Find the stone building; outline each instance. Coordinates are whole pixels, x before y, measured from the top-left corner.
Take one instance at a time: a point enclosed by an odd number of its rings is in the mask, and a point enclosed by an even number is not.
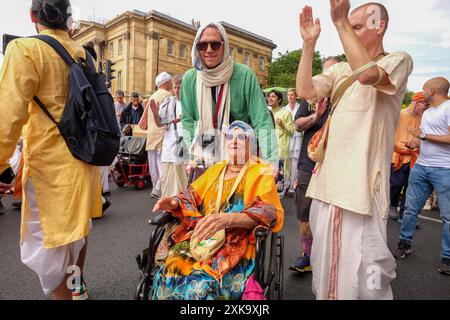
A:
[[[145,97],[155,91],[155,78],[161,71],[166,71],[172,74],[182,74],[191,68],[191,51],[197,28],[194,23],[188,24],[156,11],[146,13],[135,10],[126,12],[105,23],[93,21],[80,21],[75,28],[74,39],[81,44],[93,43],[101,62],[108,59],[115,63],[114,67],[116,79],[112,80],[112,92],[121,89],[128,95],[135,90]],[[229,35],[230,45],[234,59],[238,62],[248,64],[254,71],[262,87],[267,86],[268,66],[272,59],[272,51],[277,47],[272,41],[260,36],[227,23],[222,22]]]

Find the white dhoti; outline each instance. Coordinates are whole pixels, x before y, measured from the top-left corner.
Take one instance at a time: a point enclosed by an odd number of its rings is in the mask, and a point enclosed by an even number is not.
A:
[[[320,201],[314,200],[311,207],[310,222],[312,233],[314,239],[312,247],[311,262],[313,269],[313,292],[318,300],[393,300],[393,295],[390,283],[396,276],[395,270],[396,266],[395,260],[387,246],[387,219],[382,218],[380,193],[376,193],[374,202],[372,216],[365,216],[337,208],[329,204]]]
[[[110,191],[109,180],[110,166],[100,167],[101,178],[102,188],[103,194],[104,192],[108,192]]]
[[[153,188],[152,194],[159,195],[161,194],[160,184],[158,183],[160,179],[160,176],[162,171],[161,156],[161,152],[156,150],[151,150],[153,151],[148,151],[149,167],[150,174],[152,182]]]
[[[173,197],[178,196],[180,192],[184,190],[188,185],[188,179],[186,171],[186,164],[166,163],[162,163],[162,175],[160,179],[162,198],[167,197]]]
[[[77,271],[68,267],[75,265],[79,257],[80,252],[85,244],[85,239],[67,245],[51,249],[46,249],[43,244],[44,236],[40,224],[38,207],[36,201],[35,193],[30,178],[25,188],[25,195],[28,199],[29,205],[29,211],[24,214],[25,224],[26,224],[25,233],[23,239],[23,243],[20,248],[21,250],[21,261],[38,275],[43,290],[46,295],[54,292],[61,284],[68,273],[71,275]]]

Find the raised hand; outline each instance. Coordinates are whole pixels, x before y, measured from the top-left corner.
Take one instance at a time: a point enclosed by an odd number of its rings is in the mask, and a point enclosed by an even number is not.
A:
[[[318,18],[314,21],[312,7],[308,6],[305,6],[300,14],[299,21],[300,27],[300,31],[302,38],[304,42],[309,42],[313,43],[317,42],[321,32],[321,24]]]
[[[316,110],[317,119],[321,119],[321,118],[326,111],[328,106],[328,98],[324,98],[326,99],[321,99],[318,103],[317,101]]]
[[[331,16],[332,20],[335,25],[338,24],[350,21],[348,20],[350,9],[350,4],[349,0],[330,0],[330,4]]]
[[[153,209],[153,213],[155,213],[160,210],[165,211],[173,211],[178,209],[179,207],[179,201],[174,198],[163,198],[157,202]]]
[[[158,115],[159,113],[159,103],[157,103],[153,100],[151,100],[150,103],[150,108],[153,113]]]

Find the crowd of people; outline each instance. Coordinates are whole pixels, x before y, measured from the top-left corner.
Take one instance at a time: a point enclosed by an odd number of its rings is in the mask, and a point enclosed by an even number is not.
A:
[[[157,89],[147,98],[134,91],[128,96],[121,89],[115,93],[114,121],[124,137],[144,131],[152,189],[151,197],[157,199],[153,212],[169,211],[177,221],[167,228],[157,255],[159,263],[151,290],[152,298],[158,300],[177,299],[242,299],[255,269],[255,246],[253,230],[263,227],[277,233],[283,230],[284,214],[281,198],[294,196],[299,224],[299,257],[289,268],[294,272],[313,272],[312,290],[317,299],[394,299],[390,282],[396,278],[396,260],[411,255],[413,235],[419,225],[417,217],[434,191],[438,200],[443,226],[439,272],[450,276],[450,117],[449,82],[446,78],[432,78],[413,96],[411,105],[402,110],[402,103],[413,68],[412,58],[405,52],[386,53],[383,41],[389,25],[389,13],[382,4],[368,3],[350,11],[349,0],[330,0],[331,17],[345,52],[346,62],[337,56],[324,59],[322,73],[313,77],[312,68],[315,49],[321,33],[321,21],[313,18],[312,7],[305,6],[298,21],[303,45],[296,86],[287,90],[287,97],[275,90],[264,96],[254,72],[248,67],[232,60],[227,32],[220,23],[206,24],[198,29],[192,51],[192,68],[183,75],[159,74],[155,82]],[[17,206],[22,208],[20,251],[22,261],[38,275],[45,294],[52,294],[54,299],[84,300],[88,297],[83,271],[92,218],[101,217],[108,206],[110,166],[93,166],[73,157],[58,129],[36,105],[32,98],[39,97],[56,119],[60,120],[69,94],[67,79],[69,67],[52,49],[37,39],[26,38],[13,41],[8,46],[0,77],[0,114],[8,120],[0,122],[0,174],[12,168],[17,181],[0,181],[0,198],[11,192],[21,200]],[[88,58],[84,48],[71,39],[70,1],[32,0],[31,18],[39,34],[52,36],[74,57]],[[389,249],[387,243],[387,224],[389,217],[401,223],[399,246]],[[69,266],[78,266],[81,275],[71,288],[66,287]],[[373,11],[380,15],[376,27],[366,25]],[[374,275],[378,277],[372,287]]]

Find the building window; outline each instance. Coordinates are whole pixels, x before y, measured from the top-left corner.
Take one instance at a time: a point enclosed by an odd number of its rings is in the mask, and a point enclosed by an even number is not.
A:
[[[121,39],[119,39],[118,46],[118,53],[120,56],[123,52],[123,40]]]
[[[234,47],[230,47],[230,56],[234,57],[235,49]]]
[[[266,70],[265,69],[265,58],[262,56],[260,56],[259,59],[259,69],[262,71]]]
[[[183,59],[186,57],[186,49],[187,49],[186,45],[182,44],[180,46],[179,53],[179,57]]]
[[[122,71],[118,71],[118,75],[117,80],[118,90],[123,90],[123,82]]]
[[[250,66],[251,61],[250,52],[245,52],[244,60],[244,64],[247,64],[245,65]]]
[[[110,42],[109,47],[109,56],[110,58],[114,56],[114,43],[112,42]]]
[[[168,40],[167,43],[167,54],[170,55],[174,55],[174,42],[172,40]]]

